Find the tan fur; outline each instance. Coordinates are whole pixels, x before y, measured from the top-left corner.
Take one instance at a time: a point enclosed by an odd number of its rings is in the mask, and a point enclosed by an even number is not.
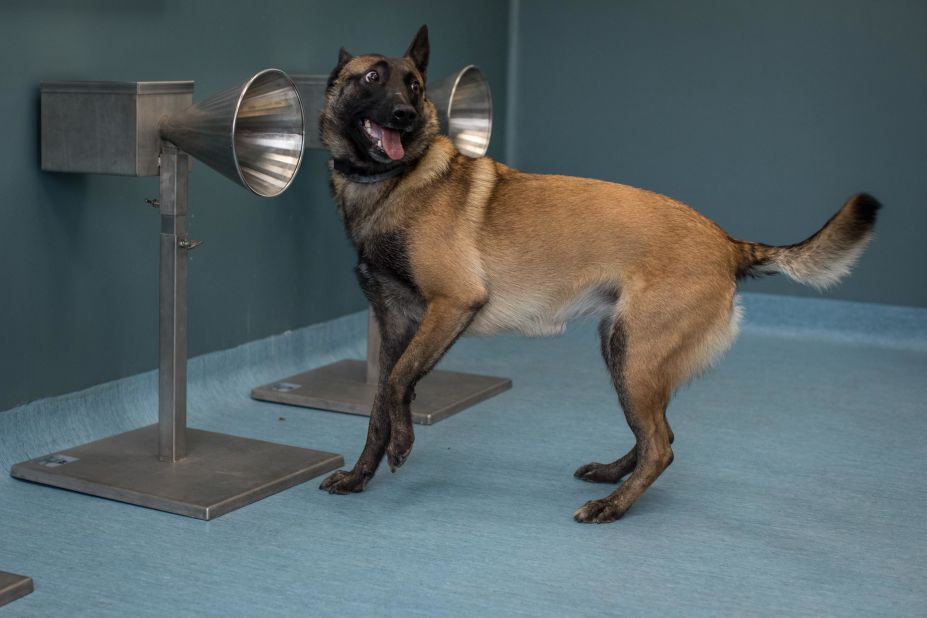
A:
[[[449,297],[467,305],[486,302],[467,331],[474,335],[513,330],[532,335],[560,333],[569,317],[571,306],[596,287],[609,286],[620,291],[622,318],[644,334],[660,330],[661,337],[652,337],[651,352],[656,358],[665,355],[654,347],[664,343],[681,360],[673,378],[674,387],[705,366],[730,344],[737,248],[719,227],[681,203],[661,195],[624,185],[564,176],[525,174],[485,157],[474,161],[459,154],[447,138],[440,135],[413,171],[402,178],[368,186],[349,182],[334,173],[334,186],[339,203],[352,203],[373,213],[359,232],[363,237],[401,229],[407,237],[415,281],[426,298]],[[614,310],[591,303],[583,314]]]

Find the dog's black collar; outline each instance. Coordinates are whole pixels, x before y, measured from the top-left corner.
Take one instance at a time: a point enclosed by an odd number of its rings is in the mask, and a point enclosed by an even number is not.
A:
[[[341,159],[332,159],[329,163],[331,169],[337,171],[346,177],[348,181],[365,184],[373,184],[396,176],[408,170],[408,164],[402,164],[377,174],[369,174],[365,173],[360,169]]]

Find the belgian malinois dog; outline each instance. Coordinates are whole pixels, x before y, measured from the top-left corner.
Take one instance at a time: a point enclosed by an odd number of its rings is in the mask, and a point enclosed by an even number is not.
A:
[[[612,463],[587,463],[574,472],[578,479],[612,485],[631,475],[609,496],[585,503],[573,515],[578,522],[608,522],[619,519],[672,462],[674,436],[665,415],[674,390],[715,361],[734,342],[741,313],[735,299],[738,279],[781,272],[800,282],[821,288],[834,284],[848,273],[870,239],[879,202],[867,194],[854,195],[815,235],[797,244],[780,247],[732,239],[719,226],[680,202],[644,189],[590,179],[524,173],[486,157],[471,159],[459,153],[449,138],[440,135],[436,110],[425,91],[429,46],[427,28],[423,25],[402,58],[352,54],[343,49],[328,82],[325,105],[320,118],[321,137],[332,156],[331,185],[338,209],[359,257],[355,274],[376,315],[381,334],[380,379],[363,451],[352,471],[338,471],[322,482],[321,489],[340,494],[363,491],[385,454],[393,471],[406,461],[414,440],[410,406],[416,386],[461,335],[513,330],[535,336],[561,333],[569,319],[582,315],[599,316],[602,354],[637,445]]]

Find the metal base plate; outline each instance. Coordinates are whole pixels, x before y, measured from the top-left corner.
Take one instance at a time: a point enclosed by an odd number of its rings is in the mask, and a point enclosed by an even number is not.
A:
[[[192,429],[187,430],[188,457],[178,462],[168,464],[158,459],[158,425],[152,425],[15,465],[10,473],[17,478],[200,519],[209,520],[325,473],[343,466],[344,460],[340,455],[234,436]]]
[[[377,386],[366,381],[366,362],[358,360],[343,360],[338,362],[293,376],[252,390],[251,395],[255,399],[298,406],[369,416]],[[428,425],[448,417],[459,411],[511,388],[511,379],[447,371],[435,370],[420,381],[416,388],[416,397],[411,406],[414,423]]]
[[[33,582],[31,578],[6,572],[0,571],[0,607],[29,594],[34,590]]]

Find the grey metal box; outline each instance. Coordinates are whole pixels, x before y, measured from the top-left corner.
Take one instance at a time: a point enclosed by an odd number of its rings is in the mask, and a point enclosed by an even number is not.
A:
[[[48,171],[144,176],[158,176],[158,160],[160,149],[159,122],[163,116],[176,113],[192,105],[194,81],[178,81],[121,82],[117,81],[51,81],[41,83],[41,169]]]

